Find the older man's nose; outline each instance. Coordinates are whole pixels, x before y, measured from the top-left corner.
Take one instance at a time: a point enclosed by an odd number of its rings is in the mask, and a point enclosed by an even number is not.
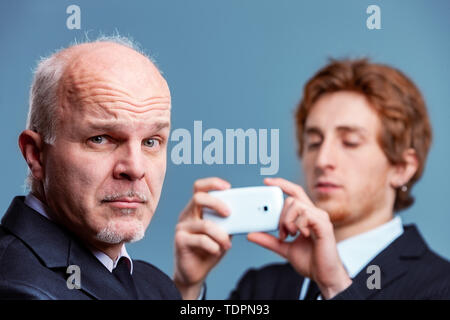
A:
[[[114,170],[114,177],[117,179],[126,179],[131,181],[143,179],[145,175],[145,170],[144,157],[140,147],[131,147],[131,146],[123,150],[122,150],[118,157]]]

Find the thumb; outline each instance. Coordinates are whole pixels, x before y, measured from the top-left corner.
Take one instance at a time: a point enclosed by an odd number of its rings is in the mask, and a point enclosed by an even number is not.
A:
[[[265,233],[258,232],[248,233],[247,238],[248,240],[259,245],[276,253],[280,255],[285,258],[287,258],[289,243],[283,241],[272,235]]]

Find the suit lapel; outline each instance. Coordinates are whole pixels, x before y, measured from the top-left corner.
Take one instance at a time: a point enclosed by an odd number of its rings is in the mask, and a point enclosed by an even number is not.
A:
[[[373,297],[380,293],[380,290],[368,288],[367,282],[372,273],[367,273],[367,267],[371,265],[375,265],[380,267],[381,275],[381,288],[383,289],[408,272],[406,260],[411,259],[416,259],[425,253],[427,247],[423,239],[414,225],[404,226],[404,233],[370,262],[353,280],[355,285],[358,287],[358,291],[363,295],[363,299],[368,299]]]
[[[16,197],[13,201],[2,219],[2,226],[24,242],[41,260],[46,267],[51,268],[65,267],[68,256],[68,249],[70,241],[65,232],[55,224],[24,204],[24,197]]]
[[[93,298],[100,299],[127,299],[128,295],[121,286],[120,282],[98,261],[96,257],[67,230],[44,217],[24,204],[24,197],[16,197],[13,201],[2,219],[2,226],[24,242],[39,258],[45,266],[59,273],[61,269],[66,270],[69,265],[76,265],[80,267],[81,283],[81,290]],[[71,275],[68,273],[66,279]]]
[[[122,286],[118,280],[114,276],[86,247],[81,245],[74,239],[70,248],[69,260],[69,264],[77,265],[80,267],[81,279],[81,290],[98,299],[112,300],[123,299],[130,299],[129,295]]]

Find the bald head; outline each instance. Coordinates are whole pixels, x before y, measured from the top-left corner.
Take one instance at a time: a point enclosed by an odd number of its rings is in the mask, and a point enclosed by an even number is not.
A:
[[[106,102],[110,103],[109,108],[126,108],[133,109],[137,112],[143,112],[149,107],[165,106],[170,108],[170,93],[167,83],[153,63],[146,57],[132,49],[119,44],[107,42],[100,42],[96,43],[88,43],[75,46],[60,52],[61,56],[67,63],[61,79],[58,95],[63,109],[72,108],[93,107],[104,106]]]
[[[61,57],[68,62],[62,77],[61,81],[65,89],[65,93],[72,93],[68,90],[83,90],[90,81],[99,81],[99,87],[107,86],[116,87],[118,90],[122,89],[128,92],[136,100],[137,104],[145,103],[146,96],[141,96],[143,86],[149,90],[160,91],[164,97],[169,98],[170,96],[169,90],[166,82],[154,64],[146,57],[132,49],[116,43],[104,42],[97,42],[78,45],[67,49],[61,52]]]

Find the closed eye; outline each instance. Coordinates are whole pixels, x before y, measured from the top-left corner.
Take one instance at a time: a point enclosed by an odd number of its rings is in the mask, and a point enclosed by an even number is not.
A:
[[[346,142],[342,143],[344,144],[344,146],[351,148],[355,148],[359,146],[359,143]]]
[[[310,145],[309,143],[307,147],[308,149],[309,150],[310,150],[318,148],[320,145],[320,143],[310,143]]]

